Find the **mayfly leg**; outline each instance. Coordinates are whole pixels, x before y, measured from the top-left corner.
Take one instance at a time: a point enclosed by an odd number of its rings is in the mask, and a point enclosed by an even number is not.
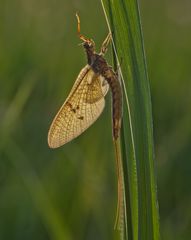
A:
[[[106,38],[102,44],[101,48],[100,55],[104,56],[107,51],[108,47],[109,44],[112,38],[111,32],[110,34],[109,32]]]
[[[78,14],[76,12],[77,24],[77,33],[80,39],[85,42],[89,43],[93,43],[94,42],[90,39],[81,34],[81,27],[80,18]]]
[[[84,41],[88,40],[87,39],[87,38],[82,35],[81,32],[81,27],[80,18],[78,14],[76,12],[77,24],[77,33],[80,39]]]

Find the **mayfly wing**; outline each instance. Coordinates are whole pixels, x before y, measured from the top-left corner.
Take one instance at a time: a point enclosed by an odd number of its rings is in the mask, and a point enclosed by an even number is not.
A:
[[[89,65],[86,65],[81,71],[78,76],[76,81],[73,86],[71,91],[68,97],[58,112],[53,121],[50,128],[48,135],[48,143],[51,148],[56,148],[61,146],[70,141],[78,136],[83,132],[99,117],[103,110],[105,105],[105,101],[104,96],[107,94],[109,87],[107,83],[101,75],[95,74]]]

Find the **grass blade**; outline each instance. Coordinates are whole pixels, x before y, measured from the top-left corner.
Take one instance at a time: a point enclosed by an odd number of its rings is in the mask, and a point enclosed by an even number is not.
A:
[[[157,200],[155,176],[154,162],[152,118],[150,90],[145,59],[138,4],[136,0],[127,0],[129,1],[117,0],[113,1],[109,0],[101,0],[102,4],[110,30],[113,34],[114,46],[114,51],[116,51],[117,60],[122,59],[121,67],[124,92],[123,126],[122,130],[121,143],[122,162],[123,166],[125,196],[124,231],[127,235],[124,234],[123,239],[139,239],[146,240],[150,239],[155,240],[159,239],[159,221]]]

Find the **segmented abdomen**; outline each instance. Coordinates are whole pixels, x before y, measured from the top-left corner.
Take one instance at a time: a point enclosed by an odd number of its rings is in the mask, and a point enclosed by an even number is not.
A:
[[[113,135],[116,140],[119,136],[121,126],[122,112],[122,90],[121,85],[118,78],[117,74],[108,66],[108,70],[107,68],[102,74],[104,76],[108,83],[110,87],[112,94],[112,111],[113,129]]]
[[[93,62],[91,65],[92,68],[94,72],[99,74],[105,78],[109,85],[112,93],[112,107],[113,135],[114,139],[117,139],[119,136],[121,126],[122,112],[122,90],[120,82],[117,75],[112,69],[112,67],[108,65],[105,59],[100,55],[95,54],[94,57]]]

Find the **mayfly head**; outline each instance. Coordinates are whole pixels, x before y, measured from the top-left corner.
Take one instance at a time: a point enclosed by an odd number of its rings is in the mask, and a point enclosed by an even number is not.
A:
[[[95,50],[95,44],[93,40],[91,39],[86,39],[83,43],[84,48],[88,51],[94,52]]]

